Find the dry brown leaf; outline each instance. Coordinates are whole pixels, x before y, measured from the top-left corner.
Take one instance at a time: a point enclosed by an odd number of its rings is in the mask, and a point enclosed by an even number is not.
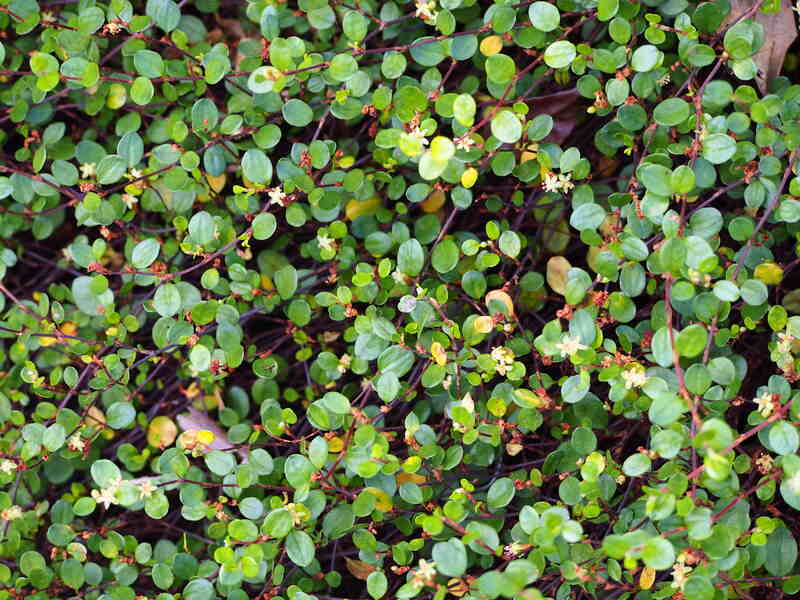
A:
[[[365,562],[351,559],[345,556],[346,566],[349,572],[356,578],[363,581],[366,581],[370,574],[375,571],[375,567]]]
[[[760,50],[752,57],[758,68],[756,82],[760,91],[765,94],[768,90],[769,83],[779,75],[783,65],[787,51],[797,37],[798,33],[797,26],[791,0],[781,0],[781,11],[777,13],[766,14],[759,10],[755,14],[755,20],[763,25],[765,41]],[[724,30],[737,20],[754,5],[752,0],[731,0],[731,10],[723,25]]]
[[[228,450],[235,447],[229,440],[224,430],[206,414],[190,406],[188,412],[177,416],[178,425],[185,431],[190,430],[205,430],[214,433],[214,439],[207,447],[212,450]],[[246,461],[247,455],[246,449],[237,449],[237,453]]]

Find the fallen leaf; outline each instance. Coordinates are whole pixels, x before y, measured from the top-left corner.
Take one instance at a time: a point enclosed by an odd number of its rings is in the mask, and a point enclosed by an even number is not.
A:
[[[766,14],[759,9],[753,18],[764,27],[764,43],[760,50],[752,57],[758,68],[756,82],[760,91],[766,95],[769,83],[779,75],[783,65],[787,51],[797,37],[798,33],[791,0],[781,0],[781,10],[776,13]],[[731,10],[723,25],[723,30],[736,21],[753,6],[753,0],[731,0]]]
[[[349,572],[356,578],[363,581],[366,581],[370,574],[375,571],[375,567],[365,562],[357,560],[351,559],[349,557],[345,557],[346,565]]]
[[[211,450],[228,450],[235,447],[229,440],[224,430],[206,414],[192,407],[185,413],[177,416],[178,425],[185,431],[198,430],[211,432],[213,435],[213,440],[206,446]],[[247,459],[247,451],[240,448],[235,451],[245,460]]]

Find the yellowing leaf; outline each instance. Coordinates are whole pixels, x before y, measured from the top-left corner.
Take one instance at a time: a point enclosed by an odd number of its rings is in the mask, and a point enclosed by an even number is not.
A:
[[[497,301],[502,303],[505,307],[509,316],[514,316],[514,308],[513,301],[508,293],[502,290],[492,290],[485,295],[485,303],[488,308],[492,301]]]
[[[363,490],[375,496],[377,501],[375,507],[378,510],[385,513],[392,511],[393,505],[390,497],[387,493],[380,489],[372,487],[368,487]]]
[[[364,581],[366,581],[370,574],[375,571],[375,567],[365,562],[348,558],[350,557],[345,557],[346,566],[348,571],[357,579]]]
[[[783,275],[783,268],[774,262],[767,262],[756,266],[754,273],[755,278],[767,285],[777,285],[782,281]]]
[[[101,410],[95,406],[91,406],[87,412],[86,425],[97,429],[101,429],[105,427],[106,423],[106,418],[102,410]]]
[[[165,448],[171,445],[177,437],[178,429],[175,423],[168,416],[156,416],[150,423],[147,430],[147,440],[149,445],[158,448]]]
[[[656,573],[654,569],[649,567],[645,567],[642,571],[639,580],[639,585],[641,589],[645,590],[649,590],[652,586],[655,580]]]
[[[274,290],[274,284],[272,280],[269,276],[265,274],[261,274],[261,287],[266,290]]]
[[[546,276],[547,282],[551,289],[560,295],[564,295],[567,278],[567,273],[572,266],[567,259],[562,256],[553,256],[548,261],[546,271]]]
[[[367,216],[375,214],[382,206],[382,201],[380,197],[376,196],[364,201],[360,201],[353,199],[348,202],[345,209],[347,219],[351,221],[361,216]]]
[[[461,185],[465,188],[470,188],[474,185],[477,180],[478,172],[475,168],[471,167],[465,170],[461,177]]]
[[[426,478],[420,474],[414,473],[407,473],[403,472],[396,474],[396,480],[398,485],[411,482],[412,483],[420,484],[425,482]]]
[[[211,188],[214,192],[219,193],[223,190],[226,184],[226,174],[224,173],[218,176],[213,176],[206,173],[206,178]]]
[[[344,446],[343,440],[337,436],[328,440],[328,451],[332,453],[336,453],[341,452]]]
[[[444,191],[438,190],[434,190],[420,205],[422,210],[427,213],[432,213],[438,211],[444,204],[446,199]]]
[[[480,316],[475,319],[473,324],[475,331],[484,334],[489,333],[494,327],[494,321],[492,317],[488,316]]]
[[[499,53],[502,49],[503,45],[502,38],[496,34],[485,38],[481,41],[480,48],[481,53],[486,57]]]
[[[433,342],[431,346],[431,352],[433,359],[438,365],[443,366],[446,364],[447,360],[446,353],[441,343],[437,342]]]

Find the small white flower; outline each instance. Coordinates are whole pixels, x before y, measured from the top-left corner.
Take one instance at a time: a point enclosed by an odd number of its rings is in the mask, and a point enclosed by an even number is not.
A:
[[[396,271],[393,271],[392,276],[395,281],[400,284],[405,284],[408,282],[406,281],[407,275],[402,272],[398,270],[394,270]]]
[[[107,510],[110,505],[119,503],[116,497],[116,493],[122,482],[122,477],[118,477],[109,483],[109,486],[100,490],[92,490],[91,495],[97,503],[102,503]]]
[[[17,471],[17,464],[13,461],[8,459],[4,459],[0,464],[0,470],[6,474],[10,474]]]
[[[772,394],[768,392],[764,392],[764,393],[757,397],[752,400],[757,404],[759,413],[765,418],[769,417],[773,410]]]
[[[557,174],[550,172],[545,175],[542,184],[543,189],[548,192],[562,192],[567,193],[575,187],[571,180],[571,173],[565,173]]]
[[[128,173],[127,177],[131,180],[140,179],[143,175],[142,171],[139,170],[135,168],[132,168]]]
[[[571,173],[563,174],[562,172],[558,177],[559,185],[562,191],[566,193],[570,191],[575,187],[571,180]]]
[[[338,362],[337,369],[340,373],[344,373],[350,366],[352,361],[352,357],[348,354],[343,354],[340,358]]]
[[[334,251],[336,248],[335,240],[327,236],[317,234],[317,242],[320,248],[324,250],[329,250]]]
[[[782,332],[778,334],[778,341],[777,350],[781,353],[789,353],[791,350],[792,344],[795,338],[790,334],[786,332]]]
[[[688,575],[693,569],[690,567],[686,566],[682,555],[680,555],[672,570],[673,581],[671,587],[682,591],[686,582]]]
[[[138,488],[141,499],[149,498],[156,489],[156,488],[148,478],[139,484]]]
[[[17,505],[14,505],[0,512],[0,517],[4,520],[9,521],[17,519],[22,517],[23,513],[21,507]]]
[[[421,578],[427,580],[434,578],[437,574],[435,566],[436,563],[432,561],[429,562],[420,558],[418,568],[416,571],[416,575]]]
[[[472,138],[467,135],[456,139],[455,142],[456,147],[458,150],[469,151],[474,147],[476,143]]]
[[[126,193],[122,195],[122,199],[128,210],[132,210],[133,206],[135,206],[138,202],[138,198],[131,194]]]
[[[111,505],[119,504],[116,498],[116,487],[113,488],[105,488],[101,490],[92,490],[91,495],[98,504],[103,504],[107,510]]]
[[[80,452],[84,450],[86,444],[79,434],[76,433],[69,438],[67,444],[69,449],[73,451]]]
[[[502,346],[493,348],[490,355],[495,362],[495,366],[496,370],[501,376],[505,375],[514,361],[515,356],[512,350]]]
[[[588,349],[588,347],[580,342],[580,338],[576,336],[572,337],[573,336],[565,335],[560,343],[555,344],[555,346],[561,353],[562,357],[572,356],[579,351],[582,350]]]
[[[626,369],[620,374],[625,382],[626,389],[638,388],[643,386],[648,379],[643,368]]]
[[[84,163],[80,165],[81,176],[84,180],[95,176],[96,172],[96,163]]]
[[[287,196],[282,190],[280,186],[268,189],[269,204],[276,204],[282,207],[286,206],[285,205],[285,200]]]
[[[425,136],[424,132],[421,130],[419,126],[415,126],[409,133],[409,135],[418,140],[423,146],[428,146],[429,142]]]
[[[556,174],[551,172],[551,173],[546,174],[542,182],[542,186],[545,191],[550,192],[558,192],[560,188],[558,177]]]
[[[414,15],[426,21],[435,21],[438,14],[436,10],[436,4],[435,0],[416,0],[416,11]]]

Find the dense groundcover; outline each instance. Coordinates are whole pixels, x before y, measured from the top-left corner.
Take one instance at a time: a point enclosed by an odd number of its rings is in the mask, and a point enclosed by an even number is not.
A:
[[[799,591],[800,481],[800,278],[800,100],[795,15],[788,1],[602,0],[511,1],[167,0],[0,0],[0,599],[179,600],[444,598],[754,600],[791,597]]]

